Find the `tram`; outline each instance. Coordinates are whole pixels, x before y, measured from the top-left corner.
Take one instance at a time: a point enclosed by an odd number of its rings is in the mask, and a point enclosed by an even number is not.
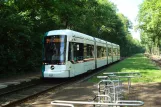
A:
[[[43,59],[42,74],[43,78],[68,78],[76,76],[98,68],[107,65],[116,61],[120,60],[120,49],[119,45],[90,36],[82,33],[67,29],[63,30],[55,30],[47,32],[44,37],[43,44]]]

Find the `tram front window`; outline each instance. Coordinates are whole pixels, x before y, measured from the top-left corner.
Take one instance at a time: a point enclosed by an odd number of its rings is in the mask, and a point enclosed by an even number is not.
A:
[[[44,39],[44,63],[51,64],[56,64],[60,65],[65,64],[65,61],[66,57],[65,59],[66,54],[65,56],[66,50],[66,36],[64,35],[56,35],[52,36],[46,36]]]

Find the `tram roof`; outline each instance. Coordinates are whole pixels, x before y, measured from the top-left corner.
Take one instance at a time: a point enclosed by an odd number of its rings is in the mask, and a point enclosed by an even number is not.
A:
[[[115,47],[119,47],[119,45],[113,43],[111,44]]]
[[[81,38],[86,39],[94,40],[94,37],[88,35],[78,32],[72,30],[66,29],[62,30],[54,30],[47,32],[46,36],[47,34],[47,36],[58,35],[65,35],[73,37],[77,37]]]
[[[63,29],[61,30],[52,30],[47,32],[46,35],[46,36],[59,35],[65,35],[73,37],[78,37],[84,39],[94,40],[94,37],[93,37],[89,35],[78,32],[71,30],[67,29]],[[112,43],[104,40],[98,39],[100,38],[95,38],[96,42],[107,43],[108,44],[112,44],[112,45],[117,47],[118,46],[119,48],[119,45]]]
[[[72,32],[69,30],[50,30],[52,31],[48,31],[46,34],[46,36],[59,35],[72,35]]]

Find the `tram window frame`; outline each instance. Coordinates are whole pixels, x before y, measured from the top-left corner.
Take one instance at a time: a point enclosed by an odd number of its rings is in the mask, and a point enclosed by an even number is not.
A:
[[[87,44],[87,56],[90,58],[94,58],[94,45]]]
[[[44,63],[53,64],[60,65],[64,65],[66,61],[66,45],[67,45],[66,43],[67,39],[66,35],[53,35],[49,36],[45,36],[43,41],[44,51],[44,57],[43,61]]]
[[[73,50],[74,48],[74,60],[77,61],[82,61],[83,60],[83,56],[84,50],[83,51],[84,44],[82,43],[75,43],[74,46]]]
[[[77,63],[81,61],[83,61],[84,49],[84,44],[82,43],[73,42],[69,42],[69,46],[68,57],[68,61],[71,61],[73,63]],[[71,49],[72,46],[73,49]]]
[[[106,54],[106,47],[101,46],[97,46],[97,58],[101,59],[99,58],[103,59],[107,57]]]
[[[68,61],[72,61],[70,62],[75,63],[86,62],[89,61],[94,60],[94,45],[88,44],[79,43],[75,42],[69,42],[69,46],[68,57]],[[73,50],[70,48],[73,47]],[[73,55],[74,56],[71,55],[72,53]],[[79,50],[78,48],[79,46]]]
[[[84,44],[84,60],[85,62],[89,61],[94,60],[94,45],[88,44]]]
[[[72,52],[71,54],[72,51],[71,46],[72,46],[71,42],[69,42],[68,53],[68,61],[72,61]]]

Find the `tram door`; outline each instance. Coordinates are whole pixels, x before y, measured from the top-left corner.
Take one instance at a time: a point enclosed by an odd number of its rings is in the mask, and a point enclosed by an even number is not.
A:
[[[83,57],[83,44],[81,43],[76,43],[72,42],[70,43],[69,44],[69,58],[68,58],[71,63],[70,77],[71,76],[75,76],[81,74],[85,72],[84,68]]]
[[[75,71],[74,66],[74,50],[73,43],[71,42],[69,42],[69,46],[68,55],[68,61],[70,61],[70,65],[69,68],[70,70],[69,77],[71,77],[75,76],[74,71]]]

